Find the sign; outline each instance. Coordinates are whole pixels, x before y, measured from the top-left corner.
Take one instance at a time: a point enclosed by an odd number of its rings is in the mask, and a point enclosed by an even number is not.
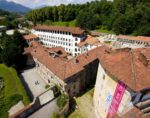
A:
[[[114,116],[117,112],[120,104],[126,88],[126,86],[123,82],[119,81],[116,88],[112,101],[110,106],[109,109],[107,116],[107,118],[110,118]]]

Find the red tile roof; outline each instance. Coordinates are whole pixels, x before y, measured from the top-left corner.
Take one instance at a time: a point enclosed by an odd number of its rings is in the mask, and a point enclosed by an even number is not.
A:
[[[150,77],[149,79],[150,73],[150,61],[149,63],[150,57],[150,49],[137,49],[129,50],[131,49],[127,49],[122,51],[118,50],[113,52],[109,51],[104,55],[106,56],[99,56],[100,61],[103,66],[104,67],[106,71],[108,71],[110,75],[111,75],[119,80],[123,81],[127,86],[133,90],[138,91],[145,89],[150,87]],[[144,58],[140,59],[141,55],[143,55],[142,57]],[[146,66],[145,63],[145,62],[148,62]]]
[[[28,41],[38,38],[37,36],[33,34],[28,34],[30,35],[25,35],[23,36],[25,40],[29,40]]]
[[[82,54],[70,60],[62,60],[61,58],[57,57],[56,58],[49,56],[48,52],[45,48],[41,47],[34,48],[31,52],[32,55],[36,58],[48,68],[56,75],[61,79],[64,80],[81,71],[84,70],[84,67],[91,62],[92,62],[97,59],[99,59],[101,64],[108,73],[119,80],[123,81],[128,87],[136,91],[139,91],[150,87],[150,77],[149,79],[150,73],[150,61],[149,63],[150,57],[150,49],[132,49],[134,50],[128,49],[116,50],[112,50],[105,46],[101,46],[90,51],[88,53]],[[79,61],[76,64],[75,61]]]
[[[69,32],[73,34],[82,34],[86,31],[78,27],[71,27],[57,26],[48,26],[42,25],[38,25],[34,27],[33,28],[33,29],[38,30],[44,30],[57,31],[62,31]]]
[[[98,45],[99,44],[100,45],[101,44],[98,40],[93,37],[89,35],[86,35],[88,36],[77,45],[80,47],[81,47],[87,44],[90,45]]]
[[[143,41],[150,42],[150,37],[140,36],[130,36],[124,35],[120,35],[116,37],[120,39],[125,39],[139,41]]]

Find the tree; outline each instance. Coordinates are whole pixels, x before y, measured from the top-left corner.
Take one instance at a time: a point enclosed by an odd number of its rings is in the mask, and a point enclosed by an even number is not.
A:
[[[63,94],[59,96],[57,100],[57,104],[60,109],[64,107],[66,104],[68,100],[69,99],[67,95]]]
[[[95,16],[93,12],[89,10],[90,11],[81,11],[77,17],[77,20],[76,21],[78,26],[82,27],[80,28],[89,29],[95,29],[96,27],[96,25],[100,24],[100,20],[98,15],[95,14]]]
[[[2,62],[9,66],[13,66],[17,68],[16,69],[22,68],[25,64],[25,58],[22,53],[24,52],[24,47],[26,46],[25,43],[26,45],[25,41],[24,41],[22,36],[19,32],[15,31],[13,36],[9,36],[4,33],[3,33],[0,41],[1,47],[1,49],[0,58]]]

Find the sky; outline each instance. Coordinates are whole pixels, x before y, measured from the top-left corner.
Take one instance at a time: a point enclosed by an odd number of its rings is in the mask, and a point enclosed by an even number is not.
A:
[[[8,0],[6,1],[11,1],[21,4],[30,8],[34,8],[44,5],[50,5],[51,6],[63,4],[69,4],[70,3],[74,4],[81,3],[79,4],[84,3],[85,3],[89,1],[95,1],[93,0]]]

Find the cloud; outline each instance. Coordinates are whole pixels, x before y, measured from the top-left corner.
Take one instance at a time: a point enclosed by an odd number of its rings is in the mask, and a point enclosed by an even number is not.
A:
[[[53,5],[67,4],[71,3],[74,4],[78,4],[85,3],[89,1],[95,1],[93,0],[6,0],[8,1],[12,1],[23,5],[31,8],[34,8],[38,6],[46,5],[55,6]]]

